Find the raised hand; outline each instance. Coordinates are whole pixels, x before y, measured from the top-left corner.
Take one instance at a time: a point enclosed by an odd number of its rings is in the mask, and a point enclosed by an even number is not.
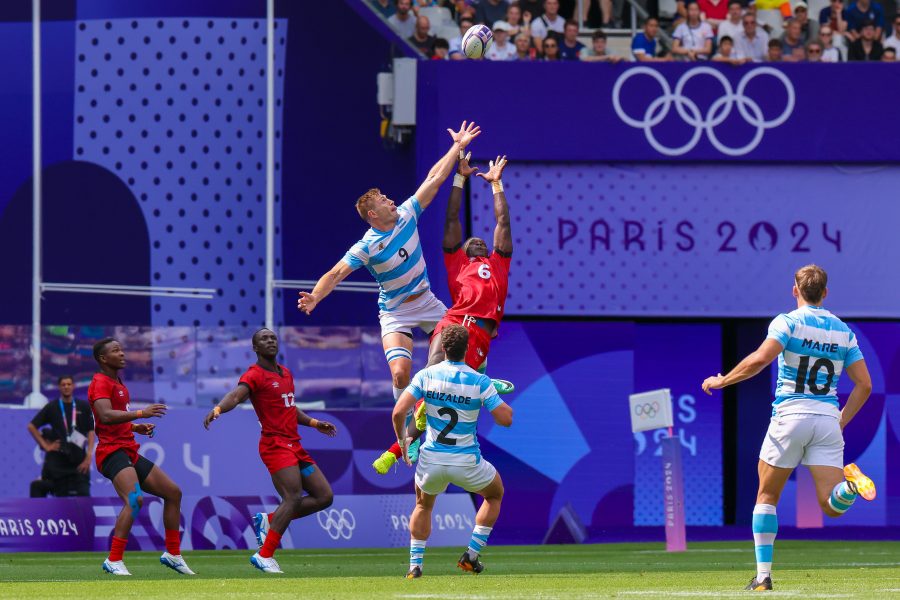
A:
[[[303,292],[299,292],[299,297],[297,305],[299,310],[308,315],[313,311],[319,301],[311,293]]]
[[[469,123],[464,121],[458,131],[454,131],[448,128],[447,130],[451,137],[454,143],[460,144],[460,148],[462,149],[466,148],[471,141],[481,133],[480,127],[473,122]]]
[[[496,182],[501,180],[502,173],[508,162],[505,154],[503,157],[499,156],[493,161],[489,161],[489,170],[486,174],[478,173],[475,175],[482,178],[486,181],[490,183]]]
[[[469,161],[471,157],[471,151],[464,155],[462,150],[461,150],[458,164],[457,173],[467,178],[479,169],[476,167],[471,167]]]

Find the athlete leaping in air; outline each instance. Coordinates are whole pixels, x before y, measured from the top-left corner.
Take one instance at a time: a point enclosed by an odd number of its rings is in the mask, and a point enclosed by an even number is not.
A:
[[[476,173],[480,177],[490,183],[493,189],[494,209],[496,221],[493,242],[493,251],[489,253],[485,240],[473,237],[462,243],[462,227],[459,217],[464,181],[477,169],[469,167],[468,158],[460,153],[458,170],[448,203],[443,242],[444,257],[453,304],[435,328],[430,345],[428,367],[446,360],[439,333],[450,324],[460,324],[468,330],[468,345],[464,362],[474,369],[483,371],[492,338],[496,337],[507,294],[509,268],[513,249],[509,210],[501,179],[507,160],[504,155],[491,162],[488,174]],[[381,455],[372,465],[378,473],[385,474],[401,456],[400,445],[395,442],[390,449]],[[415,441],[426,428],[421,400],[416,406],[417,420],[409,424],[408,433]],[[511,383],[495,380],[495,388],[504,385],[511,392]]]

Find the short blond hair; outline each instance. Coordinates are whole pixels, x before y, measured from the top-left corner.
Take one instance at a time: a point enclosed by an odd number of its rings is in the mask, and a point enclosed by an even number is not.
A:
[[[819,304],[824,297],[827,285],[827,273],[820,267],[814,264],[809,264],[798,269],[795,274],[795,283],[801,295],[804,300],[813,304]]]
[[[376,199],[381,196],[380,190],[376,188],[371,188],[358,199],[356,203],[356,209],[363,220],[368,222],[368,212],[371,207],[371,203]]]

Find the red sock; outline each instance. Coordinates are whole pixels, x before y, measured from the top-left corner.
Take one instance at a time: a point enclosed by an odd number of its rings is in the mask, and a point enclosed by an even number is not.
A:
[[[177,556],[181,554],[180,547],[180,530],[165,530],[165,543],[166,551],[170,554]]]
[[[402,452],[398,443],[394,441],[394,443],[388,450],[388,452],[390,452],[395,455],[395,457],[399,460],[402,456]]]
[[[109,555],[109,560],[113,562],[122,561],[124,552],[127,542],[127,538],[121,538],[112,536],[111,547]]]
[[[272,513],[267,513],[268,521],[271,525],[271,523],[275,513],[274,512]]]
[[[280,542],[282,535],[275,531],[270,529],[267,535],[263,546],[259,552],[260,556],[264,558],[271,558],[273,555]]]

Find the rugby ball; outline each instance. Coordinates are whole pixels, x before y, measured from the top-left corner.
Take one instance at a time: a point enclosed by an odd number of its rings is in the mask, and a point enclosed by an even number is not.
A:
[[[493,36],[491,29],[484,25],[473,25],[464,35],[461,42],[461,50],[468,58],[475,59],[479,59],[484,57],[492,42]]]

